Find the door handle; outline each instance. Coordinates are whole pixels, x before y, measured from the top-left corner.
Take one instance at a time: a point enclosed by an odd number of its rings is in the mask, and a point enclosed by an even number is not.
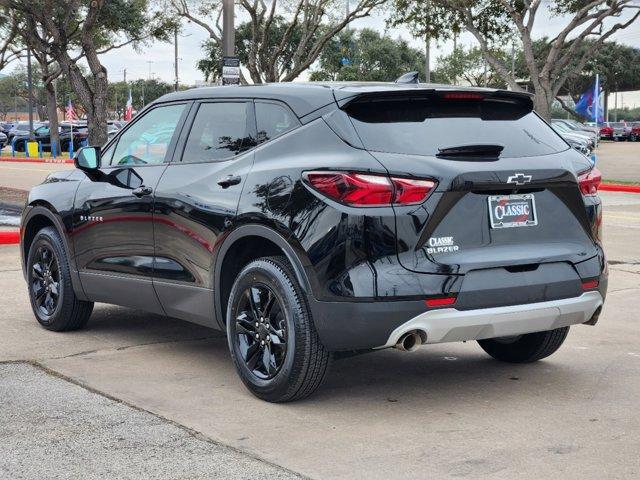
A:
[[[241,183],[241,177],[239,176],[230,175],[218,181],[217,184],[223,188],[224,189],[228,188],[230,186],[237,185]]]
[[[137,188],[132,191],[132,194],[139,198],[144,196],[149,195],[153,192],[153,189],[144,185]]]

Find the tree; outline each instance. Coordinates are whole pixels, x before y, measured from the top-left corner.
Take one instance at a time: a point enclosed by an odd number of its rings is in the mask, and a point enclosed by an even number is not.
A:
[[[468,47],[470,48],[459,47],[448,55],[438,57],[437,68],[434,73],[439,82],[451,84],[456,84],[460,81],[479,87],[486,86],[494,88],[506,88],[506,82],[498,75],[494,69],[489,66],[485,60],[481,49],[477,47]],[[509,56],[508,53],[501,50],[493,50],[492,54],[506,63]],[[485,68],[486,70],[486,83],[485,80]]]
[[[551,14],[567,18],[567,23],[558,35],[549,41],[548,52],[541,58],[536,58],[535,45],[532,35],[534,24],[543,0],[429,0],[394,0],[393,24],[408,23],[415,34],[443,39],[451,37],[455,31],[465,29],[475,37],[486,60],[500,77],[514,90],[522,90],[507,64],[493,53],[496,47],[517,36],[522,46],[524,62],[535,96],[534,104],[537,111],[545,118],[550,118],[550,106],[572,74],[584,68],[595,49],[599,49],[605,41],[618,31],[628,27],[640,16],[640,7],[631,0],[562,0],[551,3],[549,7]],[[583,48],[590,39],[592,49]]]
[[[100,61],[100,54],[130,44],[135,47],[150,39],[168,40],[169,32],[173,32],[174,24],[157,9],[150,8],[150,0],[31,0],[27,2],[20,0],[0,0],[0,6],[11,9],[22,17],[25,26],[21,31],[33,49],[52,58],[68,78],[87,116],[90,144],[101,145],[107,141],[107,90],[108,82],[107,71]],[[85,77],[78,62],[82,58],[88,65],[89,75]]]
[[[409,46],[407,42],[403,40],[380,35],[377,31],[365,28],[361,30],[352,30],[344,31],[327,43],[319,59],[319,69],[312,72],[310,76],[311,80],[334,81],[393,81],[403,74],[412,71],[424,72],[424,58],[423,53]]]
[[[249,17],[243,31],[239,29],[236,41],[239,56],[244,56],[243,66],[247,68],[252,81],[256,83],[286,81],[294,80],[317,60],[326,44],[352,21],[369,15],[374,9],[388,0],[356,0],[348,15],[340,16],[344,3],[339,0],[304,0],[284,1],[272,0],[269,4],[260,0],[235,0]],[[220,24],[221,2],[214,0],[170,0],[174,10],[177,14],[206,30],[209,36],[209,41],[205,46],[208,50],[210,60],[212,52],[220,52],[222,36]],[[209,72],[215,72],[215,66],[201,64]]]
[[[24,47],[19,36],[18,25],[17,21],[8,9],[4,8],[0,12],[0,70],[4,69],[11,62],[20,58],[24,52]]]

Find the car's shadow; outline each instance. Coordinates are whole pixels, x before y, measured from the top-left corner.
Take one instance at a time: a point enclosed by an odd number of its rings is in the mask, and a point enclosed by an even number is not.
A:
[[[500,399],[514,394],[538,396],[553,383],[555,395],[562,395],[589,374],[573,362],[560,361],[556,358],[525,365],[507,364],[493,360],[474,342],[422,346],[417,352],[403,352],[393,349],[372,352],[333,361],[330,372],[323,386],[312,397],[296,404],[302,406],[366,402],[405,402],[428,401],[432,405],[446,406],[459,402]],[[193,366],[202,365],[198,369],[206,377],[212,375],[236,378],[224,334],[220,332],[183,321],[117,307],[99,306],[92,317],[88,332],[126,340],[130,344],[182,343],[180,347],[181,355],[189,356]],[[237,389],[251,398],[238,379]]]

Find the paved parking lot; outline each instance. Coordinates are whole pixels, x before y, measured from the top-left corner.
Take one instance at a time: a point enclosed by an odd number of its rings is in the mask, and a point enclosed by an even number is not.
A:
[[[215,332],[182,322],[112,306],[98,305],[86,331],[60,334],[41,329],[32,317],[19,265],[17,247],[0,247],[0,361],[30,360],[75,382],[66,382],[34,367],[1,366],[0,379],[0,476],[38,478],[25,459],[34,458],[56,477],[68,473],[70,454],[97,471],[123,477],[145,470],[164,478],[251,478],[267,475],[293,475],[270,464],[313,478],[551,478],[630,478],[640,476],[640,247],[640,195],[606,193],[605,239],[612,265],[608,299],[599,325],[573,327],[563,348],[547,360],[530,365],[503,365],[488,358],[475,343],[427,346],[412,354],[389,350],[336,362],[327,383],[313,398],[295,404],[273,405],[256,400],[246,391],[233,370],[224,339]],[[109,462],[91,462],[97,454],[121,463],[121,444],[136,456],[130,469],[102,470]],[[154,414],[143,418],[135,410],[79,389],[78,384]],[[235,451],[198,443],[168,421],[183,426],[203,439],[232,447]],[[135,429],[142,433],[117,443],[114,437]],[[128,428],[115,429],[107,418],[115,408],[117,421]],[[163,470],[168,455],[177,459]]]

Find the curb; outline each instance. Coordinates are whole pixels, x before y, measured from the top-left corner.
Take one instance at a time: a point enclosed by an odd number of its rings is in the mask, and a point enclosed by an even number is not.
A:
[[[610,184],[612,183],[603,183],[599,186],[599,190],[606,191],[616,192],[633,193],[640,193],[640,185]]]
[[[0,162],[6,162],[29,163],[43,163],[66,164],[72,164],[74,163],[73,159],[65,158],[38,158],[16,157],[10,157],[0,156]]]
[[[9,230],[7,231],[0,231],[0,245],[9,245],[18,244],[20,240],[20,230]]]

